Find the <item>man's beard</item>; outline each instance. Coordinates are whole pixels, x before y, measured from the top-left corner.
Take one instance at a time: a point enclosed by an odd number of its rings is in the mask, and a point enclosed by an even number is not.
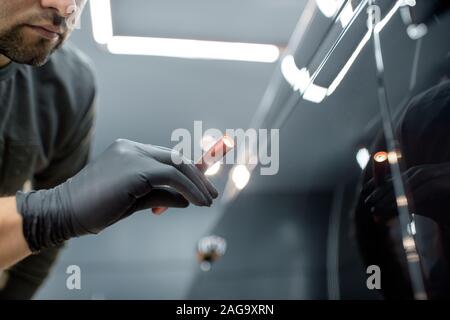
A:
[[[51,46],[47,39],[42,38],[31,44],[26,44],[21,33],[21,26],[17,26],[10,31],[5,33],[4,35],[0,35],[0,53],[15,62],[22,64],[26,64],[34,66],[41,66],[47,62],[51,54],[63,44],[64,40],[63,38],[59,39],[56,45]]]

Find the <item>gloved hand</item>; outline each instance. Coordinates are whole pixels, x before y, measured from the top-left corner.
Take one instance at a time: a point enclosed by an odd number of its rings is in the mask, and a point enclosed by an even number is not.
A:
[[[450,163],[442,163],[412,167],[403,174],[407,189],[410,193],[410,197],[413,203],[414,213],[431,218],[441,226],[450,227]],[[388,177],[384,183],[377,188],[373,178],[367,182],[362,191],[365,204],[370,207],[372,207],[375,218],[384,221],[397,216],[397,207],[393,187],[392,178]]]
[[[172,154],[173,150],[126,140],[117,140],[97,159],[89,164],[76,175],[57,187],[47,190],[32,191],[28,193],[18,191],[16,198],[18,211],[23,216],[24,234],[31,251],[36,252],[45,247],[54,246],[70,238],[88,234],[96,234],[109,226],[139,210],[155,207],[186,207],[190,203],[200,206],[211,206],[213,198],[218,197],[218,192],[193,163],[176,153],[177,161],[173,162]]]

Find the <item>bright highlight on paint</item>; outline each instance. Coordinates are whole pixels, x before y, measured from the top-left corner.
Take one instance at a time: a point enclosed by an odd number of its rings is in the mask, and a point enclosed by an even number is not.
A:
[[[215,175],[219,172],[221,167],[221,163],[219,162],[217,162],[214,164],[206,170],[205,175],[207,176],[211,176]]]
[[[367,148],[362,148],[357,152],[356,157],[356,159],[361,169],[365,169],[370,159],[370,154]]]
[[[248,183],[251,175],[249,171],[245,165],[238,165],[233,169],[232,174],[232,180],[235,185],[236,188],[240,190],[244,189]]]
[[[387,24],[401,7],[406,6],[415,6],[415,0],[398,0],[381,21],[367,31],[346,62],[328,87],[316,85],[309,74],[315,74],[306,67],[298,68],[292,55],[286,55],[283,59],[281,65],[281,71],[286,81],[292,86],[294,91],[299,91],[303,99],[316,103],[321,103],[327,97],[332,95],[339,86],[369,41],[373,30],[378,33],[382,31]],[[316,3],[321,12],[328,18],[333,18],[343,4],[345,0],[316,0]],[[355,14],[351,5],[351,1],[347,1],[339,17],[339,20],[344,28],[350,23]],[[418,30],[419,36],[426,31],[422,30]]]

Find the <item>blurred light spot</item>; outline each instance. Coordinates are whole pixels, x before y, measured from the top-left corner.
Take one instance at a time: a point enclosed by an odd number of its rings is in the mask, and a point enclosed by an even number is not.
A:
[[[415,25],[413,24],[408,26],[407,29],[407,33],[409,37],[413,40],[417,40],[421,38],[427,34],[428,30],[427,26],[426,25],[422,23],[423,24]]]
[[[416,234],[416,231],[415,222],[413,221],[407,225],[407,230],[408,234],[412,236]]]
[[[370,159],[370,154],[367,148],[362,148],[357,152],[356,157],[356,159],[361,169],[365,169]]]
[[[100,44],[105,45],[110,41],[113,36],[113,31],[112,16],[110,0],[90,0],[91,21],[92,19],[93,36],[95,41]]]
[[[332,18],[338,11],[342,4],[343,4],[344,0],[316,0],[316,2],[317,6],[324,16],[328,18]]]
[[[232,180],[234,183],[237,189],[241,190],[245,188],[245,187],[248,183],[250,179],[250,173],[246,166],[244,165],[238,165],[233,169],[232,174]]]
[[[214,144],[219,138],[220,137],[215,137],[210,135],[206,135],[204,136],[203,136],[200,142],[200,145],[203,151],[208,151]]]
[[[234,139],[226,135],[224,136],[223,137],[223,143],[229,148],[233,148],[235,144]]]
[[[389,151],[388,156],[389,163],[397,163],[398,161],[398,157],[397,152],[390,152]]]
[[[414,238],[412,236],[408,236],[403,238],[403,245],[405,249],[405,250],[410,251],[415,251],[415,247],[416,249]]]
[[[200,263],[200,268],[203,272],[207,272],[211,270],[211,263],[207,261],[204,261]]]
[[[213,262],[217,261],[219,259],[225,254],[227,245],[225,239],[218,236],[213,235],[204,237],[198,241],[197,248],[197,258],[200,263],[201,270],[206,272],[210,270]]]
[[[399,207],[404,207],[408,205],[408,202],[406,197],[404,196],[398,196],[396,200],[398,208]]]
[[[212,176],[218,173],[221,167],[221,165],[220,161],[215,163],[206,170],[205,175],[208,176]]]
[[[407,260],[410,262],[419,262],[419,257],[417,253],[410,253],[408,254],[407,255]]]
[[[388,157],[388,156],[387,152],[383,151],[379,151],[381,152],[378,152],[374,155],[374,159],[375,161],[380,163],[386,161]]]

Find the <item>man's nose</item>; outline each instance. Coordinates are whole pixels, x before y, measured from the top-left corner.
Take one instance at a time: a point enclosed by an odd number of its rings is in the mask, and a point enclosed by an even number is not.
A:
[[[72,14],[77,10],[77,1],[75,0],[41,0],[41,6],[44,8],[51,8],[57,11],[58,15],[62,17],[68,17]]]

